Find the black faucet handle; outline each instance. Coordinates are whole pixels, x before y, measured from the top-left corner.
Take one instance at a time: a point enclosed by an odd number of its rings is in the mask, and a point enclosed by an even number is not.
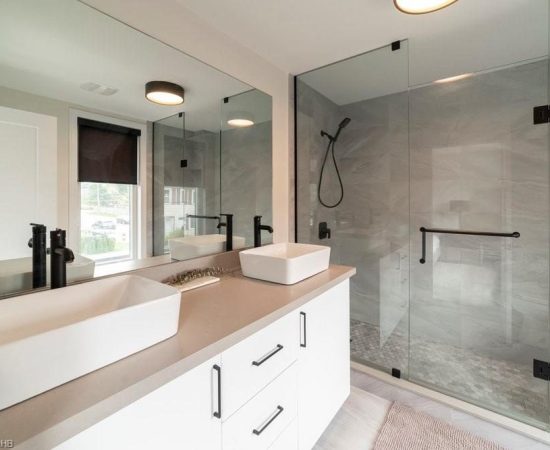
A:
[[[328,226],[327,222],[320,222],[319,225],[318,232],[318,236],[321,240],[326,238],[330,239],[331,237],[331,230]]]
[[[74,262],[75,258],[74,252],[70,249],[69,248],[65,248],[65,262],[71,263]]]

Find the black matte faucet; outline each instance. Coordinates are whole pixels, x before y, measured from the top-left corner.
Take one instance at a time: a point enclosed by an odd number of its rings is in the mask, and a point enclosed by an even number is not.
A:
[[[261,245],[261,231],[264,230],[270,232],[268,233],[273,233],[273,228],[270,226],[261,224],[261,220],[262,216],[254,216],[254,247],[260,247]]]
[[[219,228],[225,227],[226,231],[225,236],[226,234],[226,246],[225,248],[227,252],[233,250],[233,214],[219,214],[226,218],[225,222],[220,222],[217,227]]]
[[[31,223],[32,229],[32,238],[28,241],[28,245],[32,250],[32,288],[38,288],[46,286],[47,282],[46,257],[47,252],[46,243],[46,225]]]
[[[50,243],[51,265],[51,289],[54,289],[66,286],[67,282],[66,271],[66,263],[74,261],[74,256],[73,251],[66,247],[66,230],[57,229],[50,232]]]

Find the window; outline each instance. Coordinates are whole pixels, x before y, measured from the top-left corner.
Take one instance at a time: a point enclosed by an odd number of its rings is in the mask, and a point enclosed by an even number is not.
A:
[[[97,265],[139,258],[138,246],[141,242],[137,235],[141,228],[138,204],[143,201],[139,191],[139,171],[140,141],[143,128],[137,123],[135,128],[126,126],[129,122],[112,119],[94,114],[74,112],[72,130],[76,131],[71,139],[75,164],[71,168],[78,208],[80,214],[72,219],[79,231],[78,236],[73,242],[73,249],[77,247],[79,253],[96,261]]]

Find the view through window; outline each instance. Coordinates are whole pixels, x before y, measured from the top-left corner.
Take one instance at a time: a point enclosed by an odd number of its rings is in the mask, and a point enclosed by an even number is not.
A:
[[[132,210],[133,186],[124,184],[92,183],[84,182],[80,184],[81,202],[81,222],[80,253],[100,263],[131,259],[133,254],[132,243]]]

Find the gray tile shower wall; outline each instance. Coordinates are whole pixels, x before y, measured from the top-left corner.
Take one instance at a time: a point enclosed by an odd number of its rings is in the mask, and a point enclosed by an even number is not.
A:
[[[408,155],[408,93],[391,95],[341,106],[337,105],[299,80],[298,93],[298,135],[299,139],[298,160],[298,241],[331,245],[333,262],[346,262],[357,267],[357,275],[351,279],[352,301],[352,317],[377,326],[386,323],[382,328],[388,332],[400,323],[408,305],[409,182]],[[342,204],[332,210],[320,205],[317,199],[319,173],[327,143],[320,135],[321,128],[331,133],[344,117],[351,117],[351,122],[342,132],[335,151],[343,182],[345,194]],[[321,191],[324,198],[331,202],[338,196],[339,188],[333,165],[329,158]],[[325,220],[333,232],[330,241],[318,239],[318,224]],[[381,294],[387,301],[381,304]]]

